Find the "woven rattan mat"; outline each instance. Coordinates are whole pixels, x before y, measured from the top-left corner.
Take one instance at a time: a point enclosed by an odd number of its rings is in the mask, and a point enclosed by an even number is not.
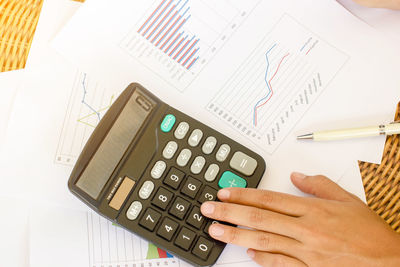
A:
[[[379,165],[363,162],[359,163],[368,205],[373,210],[380,216],[398,233],[400,233],[400,135],[387,137],[383,157],[381,165]],[[395,120],[400,120],[400,103],[398,104]]]
[[[359,164],[363,179],[363,182],[369,207],[373,210],[385,220],[395,230],[400,233],[400,136],[387,137],[382,164],[378,165],[364,162],[360,162]],[[0,0],[0,71],[8,71],[23,68],[25,64],[36,27],[43,1],[44,0]],[[400,120],[400,102],[396,117],[396,119]],[[84,0],[75,0],[79,2],[84,2]]]

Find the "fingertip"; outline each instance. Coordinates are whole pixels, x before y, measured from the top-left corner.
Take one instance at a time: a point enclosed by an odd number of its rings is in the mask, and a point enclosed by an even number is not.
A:
[[[215,209],[215,205],[211,202],[206,202],[202,204],[200,208],[202,214],[206,216],[211,215],[213,214]]]
[[[217,195],[220,200],[229,200],[231,193],[228,189],[222,189],[218,191]]]
[[[225,231],[224,227],[217,223],[218,224],[214,224],[210,225],[208,232],[209,232],[210,236],[215,237],[213,238],[218,238],[224,235]]]
[[[253,259],[255,256],[255,251],[252,249],[248,249],[247,251],[247,255],[251,258]]]
[[[291,179],[300,180],[300,181],[305,179],[307,176],[305,174],[298,172],[293,172],[291,175]]]

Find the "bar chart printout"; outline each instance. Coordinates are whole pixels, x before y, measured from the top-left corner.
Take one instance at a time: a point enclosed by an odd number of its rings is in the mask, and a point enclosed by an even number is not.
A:
[[[293,18],[285,14],[261,42],[208,104],[207,109],[212,113],[238,131],[255,144],[272,154],[310,107],[348,60],[348,56],[336,48],[330,45],[301,25]]]
[[[190,0],[158,0],[150,2],[150,7],[140,20],[122,40],[120,46],[123,50],[146,66],[180,91],[184,91],[219,50],[258,4],[259,0],[250,1],[228,0],[219,1],[205,0],[200,1]]]

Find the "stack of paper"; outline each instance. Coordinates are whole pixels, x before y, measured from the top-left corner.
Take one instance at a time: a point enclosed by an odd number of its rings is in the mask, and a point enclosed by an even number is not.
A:
[[[122,90],[131,82],[139,82],[166,102],[260,153],[265,158],[268,167],[260,188],[300,194],[290,183],[289,174],[293,171],[325,174],[365,200],[357,160],[380,163],[384,142],[384,137],[326,143],[297,142],[295,136],[316,130],[373,125],[391,121],[400,95],[400,78],[393,75],[393,69],[400,69],[400,52],[385,36],[357,19],[334,1],[289,0],[281,1],[193,1],[95,0],[85,3],[51,43],[56,34],[77,9],[79,5],[67,0],[46,0],[44,5],[27,66],[24,81],[16,97],[0,159],[0,168],[6,178],[0,180],[3,195],[35,203],[30,213],[30,266],[115,266],[126,264],[162,263],[178,267],[184,263],[94,214],[67,191],[67,181],[73,165],[95,126]],[[228,246],[218,264],[243,266],[251,263],[242,248]]]

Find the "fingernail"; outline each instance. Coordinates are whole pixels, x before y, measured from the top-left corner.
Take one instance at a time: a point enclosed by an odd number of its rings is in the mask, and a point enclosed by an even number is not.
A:
[[[214,213],[215,208],[214,204],[207,202],[203,204],[202,204],[201,208],[201,212],[205,215],[210,215]]]
[[[306,175],[302,173],[297,172],[293,172],[292,175],[294,178],[298,179],[302,179],[306,178]]]
[[[219,225],[215,224],[210,226],[209,231],[210,235],[216,237],[222,236],[224,233],[224,228]]]
[[[218,198],[221,200],[225,200],[229,199],[230,195],[230,191],[226,189],[221,189],[223,190],[219,190],[218,194]]]
[[[251,249],[249,249],[247,250],[247,254],[250,258],[254,258],[255,256],[255,251]]]

